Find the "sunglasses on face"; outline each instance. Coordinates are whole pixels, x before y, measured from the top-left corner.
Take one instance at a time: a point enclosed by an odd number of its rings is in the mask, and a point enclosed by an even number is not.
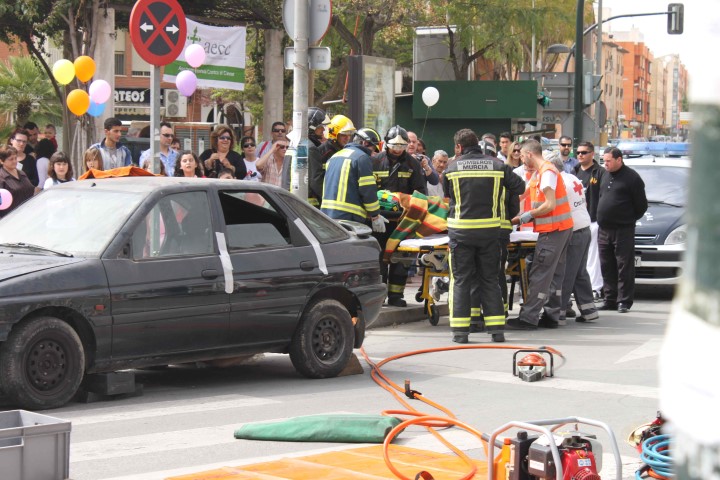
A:
[[[515,149],[514,148],[513,153],[519,153],[522,151],[519,149]]]
[[[286,133],[286,130],[284,129],[273,129],[272,132],[275,133]]]
[[[245,143],[247,144],[243,144],[243,148],[247,148],[254,147],[257,145],[253,143]]]
[[[172,134],[164,133],[166,134],[161,134],[163,137],[168,138],[172,138],[173,136],[173,134]]]
[[[278,145],[277,148],[280,149],[286,149],[289,147],[286,145]]]
[[[560,145],[561,147],[565,147],[568,148],[572,146],[572,144],[570,143],[561,143]]]
[[[592,152],[588,151],[577,151],[577,155],[582,155],[589,154]]]
[[[219,138],[219,140],[225,141],[229,141],[233,138],[232,137],[223,135],[225,136],[221,136],[217,138]]]

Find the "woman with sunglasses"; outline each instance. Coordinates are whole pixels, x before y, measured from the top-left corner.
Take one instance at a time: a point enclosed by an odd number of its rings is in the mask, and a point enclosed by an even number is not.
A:
[[[225,168],[233,171],[236,179],[244,179],[247,173],[246,167],[239,153],[234,151],[235,141],[235,137],[231,128],[226,125],[218,125],[211,134],[211,148],[204,151],[200,156],[200,160],[204,165],[207,177],[212,178],[217,178],[220,171]]]
[[[255,181],[262,181],[262,175],[258,170],[256,164],[258,159],[255,139],[251,136],[243,136],[240,142],[242,150],[241,156],[244,162],[247,172],[245,178],[246,180]]]
[[[519,142],[512,142],[508,152],[509,152],[508,157],[506,160],[506,163],[514,168],[520,167],[523,163],[520,155],[521,147]]]

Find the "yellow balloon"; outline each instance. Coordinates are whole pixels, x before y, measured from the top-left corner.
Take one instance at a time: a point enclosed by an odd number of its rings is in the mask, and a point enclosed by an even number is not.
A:
[[[55,62],[52,69],[53,75],[57,82],[62,85],[66,85],[70,83],[73,79],[75,75],[75,68],[72,62],[66,59],[62,59]]]
[[[87,56],[79,56],[74,62],[75,73],[77,77],[80,81],[84,83],[91,79],[94,74],[96,69],[96,65],[94,61],[91,57]]]
[[[75,89],[68,94],[66,102],[69,109],[72,113],[78,116],[82,115],[86,113],[90,106],[90,99],[88,93],[83,90],[79,89]]]

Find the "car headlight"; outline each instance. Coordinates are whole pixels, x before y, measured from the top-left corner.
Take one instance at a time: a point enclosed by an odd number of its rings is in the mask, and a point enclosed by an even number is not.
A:
[[[687,239],[687,230],[686,225],[682,225],[671,232],[666,239],[664,243],[666,245],[673,245],[682,244],[686,243]]]

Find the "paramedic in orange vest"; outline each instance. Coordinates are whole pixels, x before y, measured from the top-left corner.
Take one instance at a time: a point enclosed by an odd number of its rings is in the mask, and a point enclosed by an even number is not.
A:
[[[534,229],[538,235],[532,266],[530,270],[528,295],[518,317],[508,319],[505,328],[519,330],[536,330],[540,322],[540,314],[545,305],[545,313],[542,326],[549,328],[557,328],[560,319],[561,303],[561,290],[564,276],[566,252],[573,230],[571,210],[563,180],[555,166],[543,158],[541,144],[534,140],[527,140],[522,144],[521,156],[526,163],[537,170],[537,182],[530,186],[524,195],[533,195],[532,209],[511,220],[516,225],[534,221]]]

